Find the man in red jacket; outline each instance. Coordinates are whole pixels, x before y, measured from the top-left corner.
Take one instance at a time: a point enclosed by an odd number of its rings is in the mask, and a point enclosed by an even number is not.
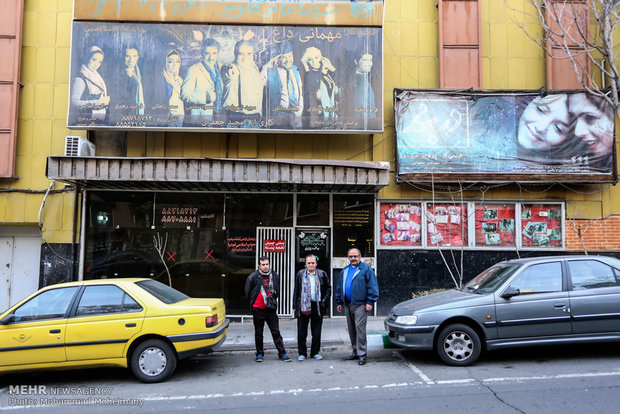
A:
[[[288,362],[291,360],[284,347],[283,340],[279,330],[279,323],[276,311],[277,307],[277,300],[280,290],[280,278],[278,274],[270,269],[269,257],[263,256],[259,258],[259,265],[258,269],[248,276],[245,286],[245,293],[248,298],[251,307],[255,332],[256,362],[263,362],[264,351],[263,342],[263,334],[265,321],[270,330],[275,345],[278,351],[279,359]]]

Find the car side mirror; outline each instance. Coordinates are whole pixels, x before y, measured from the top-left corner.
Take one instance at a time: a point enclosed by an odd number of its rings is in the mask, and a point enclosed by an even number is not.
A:
[[[0,320],[0,325],[6,325],[14,321],[14,316],[11,312],[10,314],[8,314],[1,319]]]
[[[517,288],[511,287],[509,287],[499,296],[505,299],[509,299],[514,296],[520,295],[520,290]]]

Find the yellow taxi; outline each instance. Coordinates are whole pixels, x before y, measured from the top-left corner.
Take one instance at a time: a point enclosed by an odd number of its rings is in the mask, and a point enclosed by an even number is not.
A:
[[[140,278],[104,279],[57,284],[42,289],[0,314],[0,373],[5,372],[50,368],[74,368],[100,366],[112,366],[129,367],[137,378],[144,382],[160,382],[171,376],[179,359],[213,351],[224,342],[229,324],[223,299],[192,298],[158,281]]]

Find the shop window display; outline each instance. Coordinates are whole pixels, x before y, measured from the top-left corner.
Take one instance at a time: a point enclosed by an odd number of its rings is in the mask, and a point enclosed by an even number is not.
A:
[[[475,242],[477,247],[492,247],[515,246],[515,204],[504,204],[502,205],[477,205],[475,212]]]
[[[422,246],[421,233],[422,229],[421,216],[422,207],[420,203],[402,204],[382,203],[380,206],[380,245],[385,246]]]
[[[467,246],[467,204],[436,204],[428,203],[426,211],[427,241],[427,245],[439,247],[444,246]]]
[[[522,247],[553,248],[563,247],[562,240],[562,209],[560,204],[522,204],[521,209],[521,239]]]

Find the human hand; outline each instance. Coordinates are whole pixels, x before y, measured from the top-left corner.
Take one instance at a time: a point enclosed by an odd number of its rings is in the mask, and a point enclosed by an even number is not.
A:
[[[102,95],[99,99],[99,105],[108,105],[110,101],[110,96],[105,95]]]
[[[227,77],[232,78],[236,77],[239,75],[239,71],[236,65],[230,65],[230,66],[227,71],[226,74]]]
[[[342,312],[342,305],[337,305],[337,312]]]
[[[371,311],[373,308],[373,306],[369,304],[367,304],[365,305],[366,311]]]

